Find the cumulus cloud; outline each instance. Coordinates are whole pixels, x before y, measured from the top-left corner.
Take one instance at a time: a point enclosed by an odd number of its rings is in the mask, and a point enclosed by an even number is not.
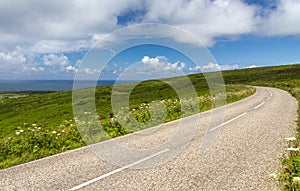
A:
[[[141,60],[144,65],[148,69],[153,71],[164,72],[182,72],[186,65],[185,63],[178,61],[174,63],[169,62],[168,60],[169,59],[164,56],[157,56],[153,58],[152,58],[148,56],[144,56]]]
[[[62,68],[66,67],[65,66],[70,64],[68,57],[62,54],[61,55],[53,54],[47,54],[49,55],[44,55],[43,57],[43,61],[44,65],[49,66],[55,66],[57,65],[61,67]]]
[[[45,71],[57,69],[61,71],[76,71],[76,65],[71,63],[64,55],[64,53],[86,51],[97,41],[103,38],[113,31],[119,29],[127,24],[144,23],[161,23],[171,25],[186,30],[208,46],[212,46],[220,39],[234,39],[242,35],[255,34],[261,36],[300,36],[300,0],[278,0],[273,8],[262,7],[258,4],[250,4],[243,0],[203,0],[199,1],[193,0],[189,1],[185,0],[148,1],[132,0],[113,0],[107,1],[91,0],[87,3],[83,0],[77,0],[72,2],[56,0],[50,1],[43,1],[29,0],[25,1],[17,0],[13,2],[6,0],[2,0],[0,4],[0,72],[29,70],[36,71]],[[172,63],[163,58],[149,58],[148,67],[159,68],[165,71],[181,71],[185,69],[185,63],[179,62]],[[178,42],[194,44],[194,40],[173,31],[165,31],[153,31],[153,33],[162,37],[171,37]],[[189,68],[190,73],[202,70],[235,69],[230,65],[218,65],[214,64],[201,68]],[[106,38],[104,46],[120,41],[122,37]],[[80,71],[87,73],[96,73],[93,69],[87,68]],[[119,18],[127,14],[128,21],[121,23]],[[137,18],[131,18],[129,13],[138,13]],[[114,54],[114,50],[107,48]],[[41,63],[36,63],[39,58]],[[146,28],[147,31],[152,29]]]
[[[18,45],[29,51],[41,53],[62,53],[68,51],[79,51],[83,49],[88,49],[96,40],[123,26],[119,24],[118,18],[129,12],[140,12],[142,15],[135,15],[140,19],[133,19],[125,23],[143,23],[147,22],[156,23],[163,23],[182,28],[190,32],[196,37],[211,47],[216,42],[218,37],[227,38],[262,31],[268,35],[288,35],[299,34],[299,13],[300,2],[296,0],[280,0],[276,6],[278,9],[271,9],[267,11],[257,5],[249,4],[242,0],[216,0],[212,1],[208,0],[196,1],[176,0],[154,1],[124,0],[116,0],[104,1],[92,0],[87,3],[83,0],[75,1],[71,3],[57,0],[49,1],[37,1],[33,0],[23,1],[18,1],[11,7],[11,1],[0,1],[0,49],[13,49]],[[174,34],[174,38],[179,41],[186,41],[180,35]],[[266,19],[263,19],[262,13],[268,12]],[[161,31],[161,35],[167,34],[168,31]],[[264,27],[263,31],[260,27]]]
[[[75,72],[76,70],[77,69],[73,66],[70,65],[68,66],[64,69],[68,72]]]
[[[100,72],[100,70],[90,68],[86,67],[88,68],[81,68],[76,70],[76,71],[78,74],[91,75],[99,74]]]
[[[239,68],[237,64],[231,65],[218,65],[220,64],[210,62],[210,63],[206,64],[208,65],[200,66],[198,65],[193,68],[191,66],[189,69],[190,73],[203,72],[209,72],[225,70],[234,70]]]
[[[10,52],[1,52],[0,50],[0,72],[15,73],[19,73],[23,71],[24,69],[24,64],[26,64],[27,60],[27,58],[22,54],[16,51]]]
[[[149,22],[160,22],[177,26],[189,31],[201,41],[210,46],[214,44],[216,37],[228,36],[232,36],[250,33],[256,31],[256,25],[259,20],[256,13],[258,10],[257,6],[249,5],[239,0],[232,1],[226,0],[203,1],[166,0],[168,1],[146,1],[147,3],[148,11],[145,16],[144,21]]]
[[[201,70],[201,66],[198,65],[194,67],[190,67],[189,70],[191,72],[200,72]]]
[[[258,66],[254,65],[250,65],[252,66],[248,66],[247,68],[256,68]]]
[[[11,52],[13,53],[7,52],[0,52],[0,62],[7,64],[12,64],[25,63],[27,60],[25,56],[21,54],[19,54],[16,52]]]
[[[201,70],[206,71],[216,71],[221,70],[221,67],[216,63],[209,63],[201,68],[203,69]]]
[[[300,1],[298,0],[279,0],[279,2],[277,6],[277,9],[273,11],[270,11],[270,13],[264,22],[265,25],[263,29],[263,32],[271,36],[277,36],[300,35],[300,5]]]

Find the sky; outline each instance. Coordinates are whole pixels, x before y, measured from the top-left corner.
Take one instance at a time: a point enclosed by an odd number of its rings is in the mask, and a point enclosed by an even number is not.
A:
[[[0,79],[74,79],[75,75],[87,77],[100,75],[104,79],[114,79],[120,76],[127,78],[138,78],[138,76],[153,78],[163,76],[170,76],[219,70],[237,69],[300,63],[300,0],[135,0],[62,0],[43,1],[33,0],[1,0],[0,5]],[[193,59],[200,54],[203,58]]]

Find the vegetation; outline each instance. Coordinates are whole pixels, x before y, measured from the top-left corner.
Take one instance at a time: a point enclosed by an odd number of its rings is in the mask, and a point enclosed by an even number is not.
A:
[[[298,109],[298,132],[295,139],[289,143],[287,151],[289,153],[284,157],[282,161],[283,168],[281,173],[275,176],[279,182],[283,190],[300,190],[300,160],[299,143],[300,137],[299,133],[300,129],[300,64],[294,64],[296,65],[291,65],[272,67],[268,67],[249,69],[230,71],[223,72],[223,76],[226,82],[230,84],[244,84],[260,86],[266,86],[278,88],[282,89],[288,92],[295,97],[298,101],[299,106]]]
[[[56,92],[52,93],[30,92],[14,92],[12,93],[0,93],[0,168],[6,168],[18,164],[54,154],[67,150],[83,146],[84,142],[78,133],[72,109],[72,92]],[[166,109],[166,115],[163,121],[166,122],[180,118],[180,117],[207,110],[214,106],[212,100],[216,95],[211,96],[205,78],[201,73],[188,76],[196,90],[199,103],[199,108],[191,106],[190,110],[182,111],[181,108],[182,102],[187,102],[194,103],[193,100],[187,100],[180,99],[174,90],[167,84],[157,80],[153,80],[142,82],[134,88],[130,95],[130,102],[129,107],[124,109],[130,111],[138,122],[148,124],[144,126],[124,127],[117,121],[112,124],[109,117],[109,113],[112,109],[110,104],[111,98],[112,87],[109,86],[97,87],[95,93],[95,101],[97,114],[101,114],[103,116],[100,122],[104,128],[106,134],[96,140],[101,140],[126,134],[155,124],[151,123],[149,109],[152,104],[164,105]],[[229,71],[223,71],[223,77],[226,83],[227,99],[227,104],[246,97],[254,93],[254,89],[247,86],[266,86],[279,88],[287,91],[293,95],[300,102],[300,64],[296,65],[291,65],[272,67],[267,67],[248,69]],[[280,183],[283,189],[290,190],[300,190],[300,160],[299,143],[300,137],[298,133],[294,141],[289,141],[289,150],[286,156],[282,161],[283,167],[281,173],[276,175],[276,178]],[[126,117],[121,110],[114,115]],[[181,76],[172,80],[180,82]],[[300,131],[300,117],[298,123],[298,131]],[[84,123],[84,121],[77,121],[77,123]],[[161,100],[156,103],[155,100]]]
[[[86,142],[83,141],[82,136],[94,136],[98,129],[89,129],[89,134],[79,133],[76,125],[81,124],[85,126],[91,126],[88,121],[81,120],[74,118],[72,107],[72,92],[13,92],[11,93],[0,93],[0,169],[5,168],[68,150],[83,146]],[[160,117],[160,122],[166,122],[206,110],[219,105],[214,105],[204,76],[200,74],[196,76],[191,76],[191,80],[195,87],[199,104],[196,108],[194,100],[188,98],[184,99],[180,99],[175,91],[166,83],[156,80],[145,81],[137,85],[130,94],[130,101],[128,109],[132,113],[134,118],[139,124],[134,126],[129,123],[123,126],[116,120],[111,124],[109,114],[112,110],[111,103],[112,86],[107,86],[97,87],[95,90],[95,99],[97,118],[101,115],[102,119],[96,121],[101,124],[105,131],[93,138],[92,142],[96,142],[110,138],[119,136],[151,126],[156,125],[158,121],[151,121],[150,107],[154,102],[159,107],[164,106],[166,110],[166,116],[156,115]],[[227,100],[230,103],[246,97],[254,93],[256,89],[243,85],[226,85],[226,90],[228,95]],[[114,115],[125,119],[126,115],[122,109]],[[180,85],[182,77],[171,79]],[[183,103],[190,107],[186,110],[182,110]],[[82,113],[89,114],[88,110]]]

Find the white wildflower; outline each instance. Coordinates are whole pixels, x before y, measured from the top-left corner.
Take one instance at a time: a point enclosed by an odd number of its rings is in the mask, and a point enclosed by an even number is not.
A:
[[[291,147],[286,149],[288,151],[299,151],[299,148],[295,148]]]
[[[300,177],[293,177],[293,181],[298,182],[300,182]]]
[[[60,136],[62,134],[58,133],[57,136]]]
[[[290,141],[295,141],[297,139],[294,137],[287,137],[289,138],[285,138],[285,140]]]
[[[42,127],[37,127],[38,130],[42,129],[40,128]]]
[[[38,126],[36,124],[32,124],[33,128],[34,127]]]
[[[22,129],[18,131],[20,132],[20,133],[25,131]]]
[[[56,131],[52,131],[52,134],[56,134],[57,132]]]
[[[64,130],[60,131],[63,133],[66,131]]]
[[[17,130],[16,135],[20,135],[20,132],[18,131]]]

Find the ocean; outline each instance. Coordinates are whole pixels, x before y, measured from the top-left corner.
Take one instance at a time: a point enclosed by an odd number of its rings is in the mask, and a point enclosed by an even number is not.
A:
[[[53,91],[57,92],[62,91],[69,91],[73,90],[73,80],[0,80],[0,92],[6,92],[27,91]],[[95,82],[89,81],[81,81],[78,83],[76,83],[76,89],[84,88],[88,87],[92,87]],[[97,86],[101,86],[112,85],[116,82],[113,80],[100,80],[102,81],[97,81]],[[120,81],[118,82],[119,84],[132,82],[134,81]]]

